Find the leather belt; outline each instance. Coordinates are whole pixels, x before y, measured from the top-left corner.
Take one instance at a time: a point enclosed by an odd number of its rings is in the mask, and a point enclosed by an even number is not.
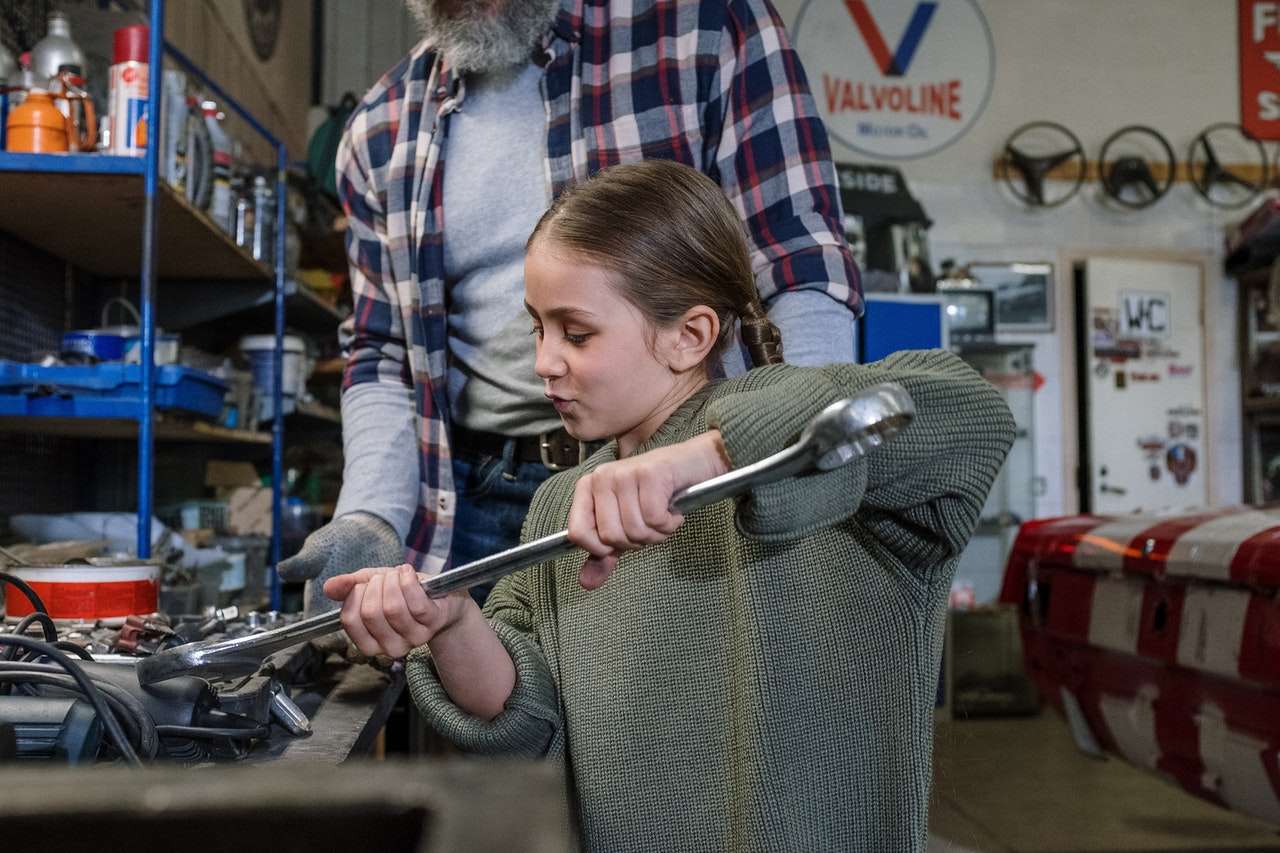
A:
[[[515,440],[515,459],[519,462],[544,464],[549,470],[558,471],[577,466],[605,442],[580,442],[571,436],[562,428],[531,436],[505,436],[500,434],[471,430],[455,424],[451,433],[451,442],[456,456],[503,456],[506,443],[510,440]]]

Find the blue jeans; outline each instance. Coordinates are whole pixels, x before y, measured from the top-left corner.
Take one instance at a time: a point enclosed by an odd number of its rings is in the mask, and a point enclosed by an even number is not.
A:
[[[514,458],[515,441],[507,440],[502,456],[483,455],[464,458],[455,457],[453,461],[454,482],[458,497],[451,552],[452,565],[456,567],[518,545],[523,522],[534,494],[541,483],[553,473],[541,463],[516,462]],[[482,605],[493,585],[480,585],[469,590],[476,602]]]

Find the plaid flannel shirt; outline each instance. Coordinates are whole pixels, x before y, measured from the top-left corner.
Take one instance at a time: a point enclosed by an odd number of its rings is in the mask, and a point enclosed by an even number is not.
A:
[[[607,0],[565,0],[541,45],[547,118],[547,178],[554,193],[611,165],[647,158],[670,158],[698,168],[718,181],[746,224],[758,286],[764,301],[786,289],[817,289],[861,313],[860,277],[842,235],[838,195],[827,137],[798,58],[770,0],[640,0],[612,4]],[[456,499],[448,438],[446,294],[443,254],[443,142],[464,84],[425,42],[372,87],[350,119],[337,158],[338,188],[349,222],[347,241],[355,312],[343,327],[347,364],[343,389],[365,382],[397,383],[412,389],[419,423],[420,489],[418,508],[406,543],[408,560],[427,573],[447,567]]]

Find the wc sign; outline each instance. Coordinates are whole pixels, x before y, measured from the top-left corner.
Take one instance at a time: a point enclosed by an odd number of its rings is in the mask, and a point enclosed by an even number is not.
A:
[[[1171,334],[1170,313],[1170,298],[1168,293],[1137,291],[1123,291],[1121,295],[1119,337],[1140,338],[1160,338],[1167,337]]]
[[[790,29],[797,50],[803,60],[813,93],[831,136],[853,150],[878,158],[911,159],[934,153],[962,136],[980,116],[990,95],[994,74],[994,50],[989,28],[975,0],[806,0]]]
[[[1238,0],[1239,71],[1241,106],[1241,123],[1245,129],[1259,139],[1271,140],[1280,139],[1280,3],[1275,0]]]

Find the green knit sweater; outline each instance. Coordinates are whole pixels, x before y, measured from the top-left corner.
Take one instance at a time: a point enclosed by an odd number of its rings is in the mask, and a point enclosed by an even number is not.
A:
[[[926,841],[933,716],[946,603],[954,568],[1014,437],[1012,418],[997,391],[955,357],[941,351],[902,352],[876,364],[801,368],[778,364],[705,388],[680,407],[639,451],[679,442],[716,426],[736,468],[787,446],[824,406],[883,380],[899,381],[914,397],[917,418],[895,439],[866,458],[833,471],[762,487],[748,497],[698,509],[666,543],[625,554],[603,588],[585,592],[577,582],[582,555],[565,557],[504,578],[487,601],[486,614],[514,660],[518,680],[503,712],[492,722],[469,716],[449,701],[423,649],[411,655],[407,670],[412,696],[433,726],[465,750],[486,754],[545,756],[563,760],[583,847],[596,851],[923,851]],[[614,442],[580,466],[549,479],[536,494],[523,530],[526,540],[564,529],[576,478],[617,456]]]

